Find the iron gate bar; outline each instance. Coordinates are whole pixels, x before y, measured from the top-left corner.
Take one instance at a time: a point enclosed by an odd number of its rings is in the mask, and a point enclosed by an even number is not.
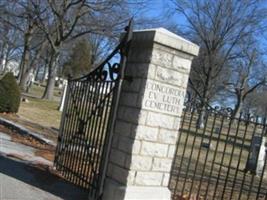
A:
[[[191,196],[191,192],[193,188],[195,178],[196,174],[197,166],[199,165],[197,165],[198,163],[201,151],[201,148],[199,148],[197,159],[197,163],[195,165],[193,177],[193,182],[192,182],[189,194],[189,199]],[[206,117],[205,121],[204,130],[203,128],[202,134],[204,135],[206,131],[208,119],[208,117]],[[203,138],[202,136],[200,144],[202,144],[204,140],[204,136]],[[194,138],[194,143],[192,144],[195,144],[196,136]],[[193,147],[195,145],[192,145],[192,149]],[[191,160],[192,156],[192,154],[190,158]],[[199,112],[202,113],[202,111]],[[185,184],[184,185],[185,187]]]
[[[87,127],[83,125],[87,125],[86,124],[83,119],[83,121],[79,123],[82,123],[81,128],[83,130],[78,130],[83,133],[81,136],[81,137],[85,137],[83,139],[85,149],[83,152],[82,146],[83,145],[79,144],[78,151],[78,152],[82,151],[80,154],[80,157],[83,158],[85,153],[87,153],[89,148],[87,146],[85,138],[86,137],[85,134],[87,132],[86,129]],[[88,104],[90,101],[90,100],[86,102],[85,100],[88,99],[88,98],[90,94],[93,95],[92,91],[91,93],[90,90],[90,81],[84,83],[84,87],[86,92],[85,93],[85,97],[83,98],[84,100],[82,106],[83,107],[87,108]],[[86,115],[86,111],[92,110],[90,109],[82,109],[81,118],[84,119]],[[80,185],[84,184],[83,183],[81,179],[80,180],[76,180],[76,184]],[[76,171],[79,166],[77,162],[74,170]],[[91,162],[89,159],[89,163],[91,166]],[[79,157],[78,160],[81,160]],[[80,139],[80,143],[82,142]],[[73,163],[75,163],[74,161],[73,159]],[[83,172],[80,174],[84,174]]]
[[[266,166],[266,157],[267,157],[265,153],[264,164],[263,162],[263,167],[260,180],[259,185],[261,186],[264,175],[265,170]],[[264,133],[262,132],[262,137],[264,134],[265,133],[266,135],[267,128],[265,125],[263,128],[264,131],[265,129]],[[259,196],[261,187],[258,187],[257,195],[257,199]],[[263,121],[264,125],[265,124],[267,123],[266,118],[266,116]],[[267,190],[266,193],[265,200],[267,197]],[[265,142],[265,146],[266,148],[266,144]],[[266,149],[265,152],[266,153],[267,153]]]
[[[93,148],[92,159],[93,160],[96,162],[98,162],[98,160],[96,158],[97,153],[99,153],[96,151],[101,151],[101,147],[99,150],[97,147],[97,145],[100,134],[97,134],[98,126],[99,128],[98,122],[99,124],[99,118],[97,117],[95,117],[92,123],[95,124],[92,127],[92,136],[95,138],[93,139],[92,140],[93,145],[92,146],[96,148]],[[96,186],[97,188],[96,182],[95,184],[95,179],[91,179],[91,184]],[[98,87],[99,94],[100,93],[101,85],[101,83],[99,83],[98,85],[99,89]],[[95,111],[94,109],[95,115],[96,116],[97,116],[96,111],[98,106],[96,103],[95,107],[96,105]],[[94,178],[96,176],[98,172],[96,171],[94,171],[93,174]],[[103,93],[102,91],[102,94],[100,94],[100,97],[102,97]]]
[[[102,129],[102,134],[101,132],[99,141],[103,143],[103,147],[105,144],[103,142],[104,133],[104,129]],[[98,160],[96,164],[98,169],[100,166],[100,160]],[[104,124],[108,123],[107,122],[107,118],[104,118]],[[111,83],[109,87],[106,87],[111,89],[109,90],[113,89],[111,87]],[[107,103],[108,105],[110,101],[110,100],[105,102]],[[107,113],[108,112],[107,108],[106,111],[103,112]],[[103,149],[101,152],[101,156],[103,153]],[[97,183],[98,184],[100,184],[99,180]],[[102,124],[101,122],[100,124]],[[105,115],[106,117],[106,114]]]
[[[241,150],[240,150],[238,162],[236,172],[235,174],[233,183],[230,195],[231,196],[233,195],[233,191],[235,186],[236,181],[239,167],[241,162],[241,158],[244,146],[245,140],[245,139],[243,139],[242,142]],[[248,127],[249,123],[245,123],[244,138],[245,138],[246,138],[247,134]]]
[[[235,136],[234,141],[233,145],[231,154],[229,164],[230,167],[232,162],[235,146],[237,137],[236,138]],[[230,171],[231,168],[229,167],[227,171],[226,179],[224,183],[223,190],[223,192],[222,193],[224,194],[226,188],[226,183],[227,185],[228,178]],[[239,114],[239,118],[238,120],[236,129],[235,134],[236,135],[237,135],[239,131],[239,127],[241,122],[242,113]],[[221,197],[221,199],[223,199],[223,195],[224,196],[223,194]]]
[[[226,138],[224,143],[223,152],[225,152],[227,147],[227,142],[229,139],[230,134],[234,119],[231,118],[227,130]],[[216,194],[218,187],[219,184],[221,179],[219,175],[218,178],[217,178],[214,191],[213,196],[214,198],[214,194],[216,198]],[[220,165],[218,174],[221,174],[222,167],[224,162],[225,154],[223,154],[219,165]],[[222,134],[220,134],[219,138],[220,138]],[[222,191],[222,195],[223,197],[223,193]]]
[[[207,153],[206,151],[204,165],[202,170],[201,177],[198,190],[197,193],[197,197],[199,194],[200,190],[202,182],[202,181],[204,174],[205,169],[207,161],[208,155],[210,148],[208,148]],[[208,139],[208,141],[211,141],[212,137],[214,132],[213,133],[217,117],[217,115],[215,112],[215,116],[213,118],[211,133]],[[208,121],[208,116],[207,119]]]
[[[77,137],[77,121],[79,118],[78,113],[79,105],[77,105],[77,101],[81,91],[80,84],[80,82],[75,83],[77,84],[73,84],[75,89],[75,94],[74,96],[71,90],[70,93],[70,94],[72,98],[73,105],[73,109],[74,113],[72,116],[73,116],[71,125],[70,130],[75,130],[72,134],[71,138],[68,140],[71,142],[73,141],[73,143],[68,143],[69,145],[66,146],[66,151],[69,151],[69,154],[67,154],[64,165],[68,165],[71,170],[71,171],[75,172],[72,165],[70,163],[71,158],[72,154],[74,156],[75,154],[74,149],[77,142],[76,143]],[[67,172],[66,177],[72,181],[72,177],[74,177],[71,173],[68,173]]]
[[[186,107],[182,116],[180,131],[177,142],[176,150],[176,154],[171,171],[171,179],[169,183],[172,194],[174,200],[181,198],[192,198],[219,199],[267,199],[266,158],[267,156],[263,157],[263,147],[265,139],[259,139],[257,150],[255,150],[254,141],[252,144],[253,137],[266,138],[267,134],[266,119],[257,117],[253,119],[241,114],[236,118],[231,115],[231,109],[225,109],[221,110],[213,109],[204,109],[205,115],[202,128],[197,126],[197,120],[201,112],[197,106],[191,105]],[[254,168],[249,168],[249,164],[252,154],[255,161]],[[255,171],[256,175],[248,173],[244,169]],[[260,165],[256,164],[260,161]]]
[[[76,129],[78,129],[76,133],[76,138],[74,138],[75,145],[76,143],[78,147],[76,147],[77,152],[81,152],[79,154],[75,156],[77,159],[77,160],[81,161],[84,156],[82,156],[86,150],[86,144],[82,144],[82,137],[84,137],[85,133],[83,121],[83,116],[81,120],[80,121],[79,116],[80,112],[81,112],[81,116],[82,116],[85,109],[80,109],[84,106],[84,98],[82,97],[82,101],[76,111],[76,113],[77,119],[75,120],[76,124]],[[77,162],[69,156],[69,164],[74,171],[76,171],[78,166],[78,171],[79,169],[79,167],[78,162]],[[82,96],[80,95],[84,92],[84,86],[88,84],[87,82],[78,82],[79,90],[80,88],[78,96]],[[82,179],[77,179],[75,180],[73,176],[70,180],[74,182],[76,184],[82,184]],[[73,151],[75,153],[74,149],[76,148],[74,147],[73,145],[71,152]],[[85,147],[84,149],[81,147]],[[83,110],[81,111],[79,110]],[[83,178],[83,175],[82,176]]]
[[[82,83],[78,82],[74,85],[75,91],[77,91],[76,96],[72,95],[73,102],[73,106],[74,112],[72,124],[71,130],[77,130],[77,131],[73,132],[73,134],[70,140],[71,141],[73,141],[73,144],[67,146],[67,151],[68,149],[70,153],[67,156],[66,161],[65,159],[65,164],[71,168],[74,172],[76,170],[73,170],[73,167],[70,162],[71,162],[71,155],[75,156],[75,152],[74,149],[77,142],[77,133],[78,133],[77,126],[78,121],[79,117],[78,108],[79,110],[79,105],[81,105],[82,104],[77,105],[77,101],[80,95],[81,91],[81,84]],[[70,176],[70,174],[66,176],[72,181],[71,178],[74,176]],[[69,93],[72,94],[72,92]],[[71,144],[70,142],[69,144]]]
[[[242,192],[246,178],[245,174],[244,172],[241,185],[241,189],[239,193],[238,200],[240,200],[242,196]],[[257,123],[254,123],[254,127],[253,131],[252,138],[254,137],[256,133]],[[249,151],[248,158],[250,157],[251,151]],[[251,149],[252,145],[252,141],[250,144],[250,148],[248,149]]]
[[[264,172],[266,168],[266,162],[267,156],[265,156],[263,169],[261,175],[260,181],[259,185],[261,185],[263,180]],[[260,198],[259,197],[260,192],[261,188],[262,187],[258,187],[258,189],[256,199]],[[265,200],[267,197],[267,193],[266,191],[266,195]],[[265,119],[265,124],[266,122],[266,117]]]
[[[176,153],[172,163],[171,170],[172,174],[171,175],[173,174],[175,169],[174,167],[176,164],[177,159],[178,145],[180,144],[181,138],[181,134],[179,134],[178,139],[176,143],[175,152]],[[183,127],[185,120],[186,112],[184,112],[182,117],[181,126],[182,127]],[[177,187],[179,180],[180,174],[179,172],[181,171],[179,171],[177,177],[178,181],[177,179],[174,187],[174,188],[178,188]],[[171,179],[170,177],[168,185],[171,185]]]
[[[175,188],[177,188],[177,184],[179,183],[180,173],[182,171],[181,169],[184,157],[186,148],[184,146],[184,149],[182,155],[182,159],[180,163],[179,169],[180,169],[178,172],[177,179],[176,183]],[[176,152],[177,150],[176,155],[174,161],[175,161],[174,163],[176,164],[176,161],[178,149],[178,145],[180,144],[180,139],[181,141],[182,134],[179,134],[179,137],[178,142],[176,146],[177,146],[176,149],[177,147]],[[191,124],[193,120],[192,121],[194,114],[194,109],[193,111],[190,119],[189,128],[189,132],[191,128]],[[187,114],[185,111],[183,119],[182,126],[183,127],[185,121],[186,115]],[[190,136],[188,136],[185,142],[186,143],[187,143],[188,137]],[[183,189],[182,192],[183,194]]]
[[[251,194],[252,185],[254,182],[254,177],[256,176],[252,176],[252,180],[251,180],[249,188],[250,188],[249,193],[247,199],[248,200],[249,200],[249,198]],[[262,129],[261,133],[261,137],[262,139],[265,132],[265,127],[266,129],[265,125]],[[258,124],[258,116],[256,119],[256,126],[259,126],[261,124]],[[259,154],[257,154],[257,156],[256,160],[258,160]],[[255,131],[256,133],[256,128]],[[251,144],[252,146],[252,143]]]
[[[252,190],[251,185],[253,183],[254,177],[253,175],[252,178],[250,181],[249,188],[249,192],[247,196],[247,200],[249,199],[251,192],[251,188]],[[256,134],[256,130],[258,125],[258,117],[256,120],[256,124],[255,122],[253,133],[254,131],[254,136]],[[264,127],[262,130],[262,133],[264,133]],[[252,147],[252,141],[250,146]],[[247,178],[244,176],[242,176],[246,178],[245,179]],[[240,196],[239,200],[241,198]],[[258,158],[257,159],[258,161]]]
[[[96,68],[90,73],[82,77],[73,79],[69,78],[65,103],[63,111],[55,157],[54,165],[61,173],[63,177],[77,185],[87,188],[90,196],[96,199],[101,199],[106,173],[113,132],[119,97],[121,90],[122,82],[124,78],[125,65],[129,47],[132,36],[132,19],[127,28],[126,33],[119,44],[111,54]],[[113,59],[119,53],[121,62],[112,64]]]
[[[205,197],[207,195],[209,186],[210,185],[212,173],[214,169],[213,170],[214,166],[216,157],[218,148],[217,148],[219,143],[219,139],[221,138],[217,137],[216,144],[216,146],[214,154],[212,160],[212,164],[209,176],[207,189],[206,189],[205,193]],[[219,131],[220,129],[219,135],[221,135],[221,130],[222,130],[225,118],[223,116],[222,119],[220,122],[220,127]],[[217,114],[216,115],[217,117]]]

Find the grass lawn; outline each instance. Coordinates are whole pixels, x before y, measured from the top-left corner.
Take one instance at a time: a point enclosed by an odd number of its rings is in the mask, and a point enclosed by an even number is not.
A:
[[[28,97],[29,102],[28,103],[24,102],[21,102],[21,103],[18,114],[21,117],[25,119],[41,125],[47,127],[52,127],[58,129],[60,124],[61,112],[58,111],[59,102],[55,101],[49,101],[41,99]]]
[[[41,98],[42,97],[45,90],[45,86],[41,85],[40,86],[33,84],[29,90],[28,94],[27,92],[26,94],[30,96],[33,96]],[[62,90],[63,89],[60,89],[56,87],[55,86],[54,93],[54,99],[55,101],[59,101],[61,96]]]
[[[21,102],[18,114],[9,114],[1,113],[0,116],[1,117],[5,118],[23,126],[28,129],[34,132],[38,133],[55,142],[57,141],[58,130],[60,125],[61,114],[58,110],[61,89],[56,88],[54,93],[55,97],[53,101],[44,100],[40,98],[42,95],[45,88],[42,86],[33,85],[29,92],[30,93],[24,93],[21,95],[27,98],[28,102]]]

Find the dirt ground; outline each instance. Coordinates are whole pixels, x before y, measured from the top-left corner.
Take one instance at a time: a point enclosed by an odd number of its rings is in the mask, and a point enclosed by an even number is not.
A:
[[[24,144],[24,145],[32,147],[36,149],[36,151],[35,155],[38,156],[42,157],[52,162],[53,162],[54,158],[55,151],[55,147],[50,145],[44,144],[38,141],[32,137],[31,136],[23,135],[24,136],[17,134],[19,133],[15,133],[2,125],[0,125],[0,132],[6,133],[7,134],[11,136],[13,142]]]
[[[16,114],[9,114],[1,113],[0,116],[1,117],[5,119],[9,120],[18,124],[26,128],[31,131],[39,134],[44,136],[46,138],[56,143],[57,142],[58,134],[58,129],[43,126],[36,122],[27,120],[20,116]]]

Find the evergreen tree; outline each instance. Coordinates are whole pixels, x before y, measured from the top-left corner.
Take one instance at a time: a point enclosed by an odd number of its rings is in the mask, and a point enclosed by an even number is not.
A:
[[[63,67],[63,74],[66,78],[69,75],[76,78],[86,74],[90,72],[91,68],[91,48],[89,43],[87,40],[83,39],[84,40],[79,40],[74,46],[72,49],[68,59],[64,64]]]

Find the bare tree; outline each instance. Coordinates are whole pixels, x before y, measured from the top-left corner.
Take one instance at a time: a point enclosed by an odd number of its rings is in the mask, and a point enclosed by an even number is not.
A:
[[[32,68],[31,61],[32,53],[36,50],[34,42],[32,41],[34,37],[38,33],[38,28],[36,24],[36,21],[32,3],[31,0],[24,1],[18,0],[14,0],[6,3],[3,8],[3,14],[1,17],[1,21],[7,24],[18,32],[20,32],[21,38],[23,42],[20,63],[20,67],[19,65],[20,70],[18,79],[20,87],[24,92],[26,89],[26,83],[28,79],[29,74]]]
[[[247,115],[260,116],[261,118],[265,117],[266,119],[267,115],[267,106],[266,101],[267,95],[266,86],[262,86],[258,88],[254,90],[254,91],[247,95],[247,97],[244,102],[241,111],[243,115]]]
[[[47,86],[43,98],[50,99],[53,97],[53,92],[56,74],[57,72],[59,57],[61,50],[64,44],[85,35],[85,34],[94,33],[105,35],[110,37],[114,37],[114,33],[118,33],[129,19],[128,1],[116,0],[95,1],[81,0],[76,0],[56,1],[48,0],[46,1],[37,1],[33,2],[34,12],[38,21],[38,27],[44,32],[47,39],[48,40],[52,50],[50,57],[50,62],[48,70],[49,74]]]
[[[232,72],[230,78],[230,80],[225,83],[225,87],[228,92],[233,96],[235,100],[235,104],[233,112],[233,116],[237,117],[240,113],[243,107],[243,105],[248,95],[252,93],[257,90],[261,86],[266,84],[267,71],[261,55],[260,48],[253,42],[246,40],[241,46],[240,53],[240,57],[232,61],[232,66],[231,68]]]
[[[0,64],[0,71],[6,71],[9,64],[9,62],[13,61],[17,62],[19,60],[19,56],[21,52],[22,40],[21,36],[19,31],[9,23],[7,21],[9,20],[9,16],[2,14],[0,18]],[[0,5],[1,11],[1,13],[4,13],[4,7]],[[5,19],[3,20],[1,20],[1,19]]]
[[[236,47],[248,37],[258,32],[262,31],[261,23],[265,16],[261,6],[260,1],[234,0],[224,0],[212,1],[196,0],[188,1],[178,0],[174,2],[176,10],[183,15],[188,23],[188,28],[186,26],[187,36],[201,46],[201,55],[194,62],[198,65],[197,68],[192,67],[193,72],[191,73],[190,84],[191,89],[197,93],[203,105],[209,104],[211,99],[216,95],[214,88],[215,85],[220,85],[224,80],[220,78],[225,69],[230,61],[240,56],[240,53],[238,52]]]

